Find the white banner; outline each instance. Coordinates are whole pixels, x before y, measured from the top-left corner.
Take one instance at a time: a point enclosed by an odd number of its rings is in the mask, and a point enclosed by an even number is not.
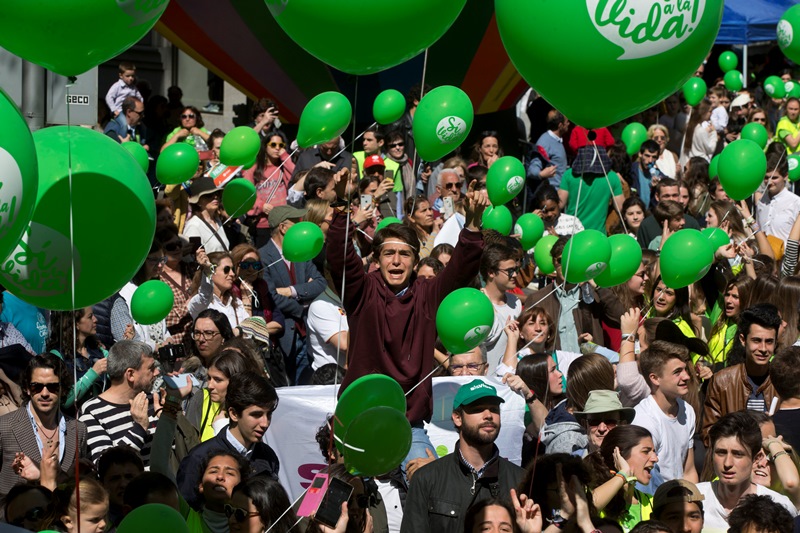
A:
[[[334,412],[337,386],[306,386],[278,388],[279,405],[273,416],[271,425],[265,436],[265,441],[273,448],[280,460],[280,482],[287,490],[292,500],[298,497],[308,486],[315,474],[327,466],[314,437],[318,428],[324,425],[328,415]],[[458,436],[453,426],[451,416],[454,396],[459,387],[476,378],[470,377],[443,377],[433,379],[433,395],[434,401],[432,423],[425,425],[429,436],[439,456],[453,452]],[[501,430],[496,443],[502,456],[520,465],[525,406],[523,399],[503,384],[491,378],[482,378],[488,383],[496,387],[499,395],[505,399],[505,403],[501,404]]]

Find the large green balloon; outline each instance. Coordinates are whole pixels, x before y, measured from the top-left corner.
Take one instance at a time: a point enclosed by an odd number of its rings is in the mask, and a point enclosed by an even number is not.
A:
[[[291,262],[302,262],[309,261],[318,255],[322,248],[324,243],[324,236],[320,227],[312,222],[306,221],[293,224],[286,233],[283,244],[283,254],[285,259]]]
[[[440,86],[424,95],[415,112],[412,127],[416,150],[424,161],[436,161],[457,148],[465,140],[471,129],[474,117],[473,107],[469,98],[461,89],[451,86]]]
[[[342,445],[348,429],[352,421],[366,409],[382,406],[391,408],[403,414],[406,412],[406,398],[403,390],[397,381],[390,377],[382,374],[370,374],[359,378],[352,382],[342,393],[337,403],[333,423],[335,445],[341,451],[345,450]]]
[[[0,46],[14,54],[64,76],[73,76],[83,73],[100,64],[115,57],[143,38],[152,28],[168,5],[168,0],[158,0],[146,2],[127,0],[7,0],[3,2],[0,20]]]
[[[122,142],[121,146],[132,155],[137,162],[142,168],[145,173],[148,171],[150,162],[149,155],[143,146],[137,142],[133,141]]]
[[[526,213],[519,217],[514,227],[514,233],[520,235],[520,241],[524,249],[528,250],[534,247],[542,237],[544,233],[544,224],[541,218],[535,214],[531,213]]]
[[[164,504],[152,503],[148,503],[133,510],[123,519],[117,529],[117,533],[139,533],[143,532],[154,533],[189,533],[189,529],[185,520],[178,511]]]
[[[768,140],[768,133],[766,129],[763,125],[756,122],[752,122],[743,126],[740,134],[742,139],[748,139],[755,142],[763,149],[766,147]]]
[[[738,64],[738,58],[734,52],[730,51],[726,51],[721,53],[718,59],[718,63],[723,73],[730,71],[737,68]]]
[[[744,84],[743,79],[742,73],[737,70],[731,70],[724,74],[723,80],[726,88],[731,91],[738,91],[742,89]]]
[[[388,407],[374,407],[365,410],[352,421],[346,433],[343,453],[345,464],[348,468],[357,470],[360,474],[368,476],[378,476],[388,473],[400,465],[410,450],[412,442],[412,434],[411,427],[404,413]]]
[[[707,95],[707,86],[704,80],[699,77],[692,77],[683,85],[682,90],[686,101],[689,105],[694,106],[698,104]]]
[[[785,11],[777,26],[777,40],[780,48],[784,55],[796,63],[800,63],[800,39],[794,39],[794,35],[800,35],[800,5],[794,5]]]
[[[319,144],[323,144],[336,138],[343,133],[350,123],[352,116],[352,107],[348,99],[340,93],[332,91],[328,91],[315,96],[304,108],[301,115],[297,138],[298,145],[303,149]]]
[[[785,84],[782,79],[778,76],[773,75],[766,78],[763,85],[764,89],[768,96],[772,98],[782,98],[786,96],[786,91]]]
[[[503,235],[509,235],[512,227],[513,219],[512,215],[508,208],[503,205],[497,206],[489,206],[484,212],[482,218],[482,225],[483,229],[491,229],[497,231]]]
[[[387,13],[381,9],[389,4],[378,6],[371,0],[292,0],[264,0],[278,23],[291,39],[308,52],[325,63],[349,74],[363,75],[376,73],[401,64],[419,54],[432,45],[449,29],[465,5],[466,0],[405,0]],[[386,45],[371,44],[366,46],[362,36],[372,27],[378,35],[391,37]],[[333,30],[338,35],[334,38],[330,37]],[[392,31],[402,27],[404,31]]]
[[[170,287],[165,282],[158,280],[149,280],[140,285],[134,292],[130,304],[131,316],[137,322],[144,325],[148,325],[155,324],[166,318],[173,306],[174,302],[174,295]]]
[[[156,165],[156,176],[159,182],[166,184],[179,184],[190,180],[197,172],[199,164],[199,155],[195,148],[186,143],[175,143],[165,148],[159,155]]]
[[[663,244],[659,259],[662,278],[666,286],[673,289],[685,287],[702,278],[708,271],[713,261],[714,255],[714,249],[709,239],[699,231],[694,229],[682,229],[670,236]]]
[[[400,119],[405,112],[406,103],[405,98],[402,93],[394,89],[387,89],[378,94],[373,104],[373,115],[377,123],[384,125],[388,125]]]
[[[554,235],[545,235],[538,242],[534,250],[534,260],[538,268],[542,274],[547,275],[554,273],[556,269],[550,252],[558,237]]]
[[[627,282],[637,271],[641,265],[642,259],[642,250],[636,239],[626,234],[618,234],[608,237],[608,242],[611,249],[611,254],[609,259],[607,268],[594,278],[595,283],[601,287],[612,287]]]
[[[14,249],[29,224],[35,205],[39,183],[36,151],[31,133],[22,115],[10,98],[0,88],[0,121],[3,125],[0,129],[0,260],[4,259]]]
[[[622,141],[625,143],[628,155],[632,156],[638,152],[643,142],[647,140],[647,129],[640,123],[634,122],[627,125],[623,130],[621,136]]]
[[[800,155],[792,154],[787,157],[789,180],[793,182],[800,179]]]
[[[716,154],[718,155],[713,156],[709,164],[709,178],[712,179],[718,176],[718,169],[719,159],[721,154]]]
[[[376,233],[387,226],[393,224],[400,224],[403,222],[396,217],[390,217],[383,218],[376,227],[375,231]]]
[[[117,143],[100,133],[84,128],[59,126],[38,130],[34,135],[39,167],[39,191],[31,223],[15,249],[4,263],[0,275],[3,285],[11,292],[28,303],[51,310],[70,310],[93,305],[109,297],[125,285],[139,269],[149,252],[155,230],[155,203],[150,183],[138,163]],[[71,255],[75,265],[75,305],[71,300]],[[70,158],[72,165],[72,191],[70,195],[68,173]],[[70,243],[70,210],[73,216],[74,240]]]
[[[255,160],[260,148],[261,142],[259,134],[252,128],[248,126],[239,126],[227,133],[224,137],[220,146],[219,158],[221,163],[228,166],[243,166]]]
[[[225,185],[222,195],[222,200],[223,206],[228,215],[234,218],[242,216],[252,209],[255,203],[257,192],[254,184],[246,179],[242,178],[234,178]]]
[[[625,3],[600,0],[577,2],[550,0],[495,0],[496,18],[501,38],[511,60],[524,79],[548,102],[576,123],[588,128],[596,128],[613,124],[653,106],[678,90],[703,61],[715,40],[722,20],[723,0],[708,0],[691,3],[691,7],[675,0],[629,0]],[[592,90],[587,94],[585,83],[574,83],[576,71],[590,82]],[[647,79],[645,84],[619,82],[634,79]],[[533,27],[532,20],[541,22]]]
[[[501,205],[508,202],[518,195],[524,186],[526,173],[525,168],[521,161],[517,158],[512,156],[504,156],[495,161],[489,169],[486,181],[487,192],[492,205]]]
[[[437,310],[436,319],[437,331],[444,347],[452,354],[459,354],[468,352],[483,342],[490,332],[494,319],[494,308],[488,297],[478,290],[471,288],[461,288],[450,293],[442,302]]]
[[[717,250],[720,247],[730,245],[730,238],[725,231],[717,227],[706,227],[700,231],[709,241],[713,250]]]
[[[800,98],[800,83],[793,81],[787,81],[784,85],[786,92],[786,97],[796,98]]]
[[[611,255],[611,247],[606,236],[598,230],[588,229],[574,234],[565,245],[562,260],[562,271],[566,280],[571,283],[580,283],[594,278],[606,269]]]
[[[725,147],[720,155],[718,167],[719,178],[723,188],[729,197],[737,201],[744,200],[754,193],[763,181],[767,168],[766,157],[762,149],[756,142],[746,139],[739,139]]]

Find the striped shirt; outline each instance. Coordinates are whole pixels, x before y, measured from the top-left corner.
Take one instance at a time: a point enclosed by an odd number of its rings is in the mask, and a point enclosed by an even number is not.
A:
[[[152,402],[148,406],[148,414],[150,422],[147,432],[134,421],[130,412],[130,405],[111,403],[100,397],[94,397],[83,404],[79,420],[85,423],[87,428],[87,443],[92,460],[96,463],[106,449],[119,445],[128,445],[139,453],[146,468],[149,464],[150,447],[158,418],[156,417]]]

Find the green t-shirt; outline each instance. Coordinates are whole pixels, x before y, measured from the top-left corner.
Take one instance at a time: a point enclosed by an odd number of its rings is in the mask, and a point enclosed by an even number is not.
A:
[[[569,192],[569,197],[565,212],[570,215],[577,216],[583,225],[585,229],[594,229],[606,233],[605,223],[607,218],[609,201],[613,196],[617,196],[623,193],[619,176],[613,171],[608,171],[608,182],[604,176],[595,177],[587,182],[572,174],[572,170],[568,168],[563,175],[560,185],[560,189]],[[580,200],[577,198],[580,187]],[[580,201],[576,213],[576,204]],[[612,186],[609,191],[609,182]]]

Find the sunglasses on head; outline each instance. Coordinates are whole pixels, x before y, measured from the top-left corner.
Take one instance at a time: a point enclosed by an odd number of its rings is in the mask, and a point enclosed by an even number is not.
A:
[[[259,512],[250,512],[242,508],[235,508],[229,504],[225,504],[224,509],[225,515],[229,518],[233,517],[235,521],[240,523],[246,520],[251,517],[259,516]]]
[[[243,261],[239,263],[239,267],[246,270],[251,269],[255,270],[259,270],[263,267],[262,262],[258,261]]]
[[[182,114],[181,117],[183,119],[192,119],[196,118],[196,115],[194,114]]]
[[[269,142],[268,145],[269,147],[274,148],[283,148],[285,147],[285,143],[281,142]]]
[[[29,387],[30,391],[35,394],[41,393],[45,388],[51,393],[57,394],[60,390],[60,383],[44,383],[32,382]]]

